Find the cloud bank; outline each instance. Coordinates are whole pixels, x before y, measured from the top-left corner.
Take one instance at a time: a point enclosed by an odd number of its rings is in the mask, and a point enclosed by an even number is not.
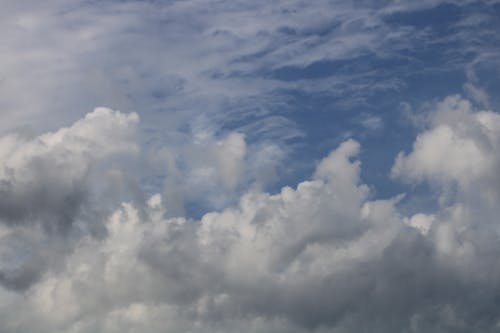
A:
[[[230,207],[206,213],[198,220],[169,215],[166,200],[158,193],[143,201],[123,202],[106,214],[85,215],[80,212],[100,203],[85,199],[94,183],[92,169],[119,154],[133,155],[139,152],[134,138],[139,116],[100,108],[68,127],[34,137],[11,134],[0,138],[1,175],[0,225],[0,319],[2,332],[293,332],[497,332],[500,324],[500,270],[498,214],[500,162],[500,117],[496,112],[476,110],[468,100],[456,95],[437,103],[410,151],[398,154],[391,172],[392,177],[408,184],[428,184],[438,195],[435,211],[406,216],[398,207],[405,195],[384,199],[375,198],[374,190],[361,180],[360,143],[351,139],[345,141],[319,162],[312,177],[293,188],[286,186],[273,195],[251,186]],[[241,134],[233,133],[208,148],[208,159],[185,158],[193,165],[206,163],[226,175],[217,185],[231,190],[245,177],[247,143]],[[103,232],[95,234],[84,227],[88,225],[103,225]]]

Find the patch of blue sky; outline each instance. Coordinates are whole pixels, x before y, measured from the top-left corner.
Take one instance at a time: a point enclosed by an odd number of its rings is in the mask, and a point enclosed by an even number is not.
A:
[[[267,77],[285,82],[310,81],[332,78],[341,78],[339,86],[331,85],[331,91],[309,92],[302,89],[279,91],[289,96],[288,115],[306,134],[296,144],[290,158],[301,172],[291,174],[298,180],[313,170],[314,166],[311,162],[304,166],[303,162],[318,159],[347,136],[352,136],[359,140],[365,148],[362,157],[369,168],[363,169],[363,177],[376,188],[381,196],[392,195],[403,188],[386,178],[397,152],[408,148],[415,138],[416,130],[402,121],[400,104],[405,101],[418,108],[423,101],[436,101],[450,94],[462,93],[464,83],[468,80],[465,70],[483,51],[466,52],[465,48],[470,41],[457,38],[458,29],[457,24],[473,11],[485,11],[484,5],[476,4],[462,7],[454,4],[443,4],[436,7],[412,12],[400,12],[389,15],[384,20],[391,26],[403,27],[410,26],[416,30],[416,38],[408,41],[409,47],[405,49],[390,49],[381,57],[374,53],[367,52],[353,57],[320,60],[304,66],[283,66],[263,74]],[[363,127],[356,121],[363,113],[379,117],[384,127],[383,131]],[[483,73],[479,68],[478,73],[489,85],[497,80],[489,71]],[[388,83],[387,89],[373,89],[377,84],[383,87],[384,82]],[[362,88],[362,84],[371,82],[375,84]],[[497,54],[499,47],[491,46]],[[486,30],[494,28],[490,24]],[[486,40],[479,40],[480,45]],[[291,182],[288,178],[283,183]],[[420,37],[422,31],[426,32]]]
[[[276,191],[283,185],[293,185],[310,176],[317,161],[349,136],[362,143],[363,179],[377,190],[377,195],[385,198],[402,191],[402,186],[387,176],[398,151],[409,149],[418,130],[402,118],[401,103],[421,113],[429,103],[456,93],[486,95],[491,109],[498,109],[500,102],[497,92],[500,63],[500,5],[492,1],[449,2],[445,1],[399,2],[387,1],[248,2],[242,1],[83,1],[62,5],[55,1],[47,10],[30,13],[25,10],[6,40],[7,49],[19,51],[27,59],[20,68],[5,66],[1,104],[4,111],[2,130],[27,119],[38,126],[40,131],[66,124],[100,104],[126,112],[137,111],[141,118],[141,146],[147,151],[166,146],[174,149],[189,144],[196,136],[208,134],[215,142],[234,130],[244,133],[249,148],[271,142],[280,147],[285,154],[275,179],[266,183],[267,190]],[[148,192],[162,191],[164,180],[170,177],[158,168],[153,172],[145,166],[140,176]],[[31,98],[11,98],[23,86]],[[203,203],[187,202],[187,207],[205,207]]]
[[[385,19],[386,23],[403,26],[412,26],[421,29],[429,27],[438,32],[444,33],[452,29],[452,25],[456,23],[466,15],[465,11],[466,9],[456,4],[450,3],[444,3],[432,8],[426,8],[426,9],[409,12],[397,12],[387,16]]]

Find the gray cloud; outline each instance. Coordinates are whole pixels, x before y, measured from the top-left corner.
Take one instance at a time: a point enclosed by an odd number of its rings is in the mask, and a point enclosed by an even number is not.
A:
[[[497,113],[473,110],[469,102],[457,96],[450,96],[437,105],[427,129],[418,136],[412,151],[397,158],[393,173],[404,180],[421,182],[427,179],[446,196],[450,182],[455,184],[456,195],[446,198],[431,215],[404,216],[397,207],[403,196],[376,201],[367,186],[360,181],[361,165],[357,159],[361,146],[354,140],[347,140],[319,163],[312,179],[301,183],[296,188],[284,187],[277,195],[251,189],[236,204],[218,212],[209,212],[196,221],[180,217],[167,217],[161,195],[153,195],[144,205],[125,203],[102,221],[107,231],[104,237],[85,235],[73,239],[70,251],[56,262],[50,259],[58,250],[42,245],[48,240],[39,229],[28,228],[23,232],[39,242],[35,248],[46,250],[26,259],[22,269],[1,270],[0,282],[12,295],[0,297],[5,310],[0,312],[4,332],[36,329],[42,332],[190,331],[247,332],[348,332],[369,330],[373,332],[468,332],[471,328],[494,333],[499,324],[498,235],[495,185],[482,182],[497,174],[497,163],[481,163],[484,167],[474,173],[462,172],[464,166],[453,163],[435,163],[422,155],[439,157],[454,153],[453,143],[466,148],[468,140],[491,140],[472,147],[497,162],[500,124]],[[3,240],[11,234],[10,243],[2,242],[3,257],[14,261],[24,253],[18,249],[12,251],[14,233],[23,231],[6,223],[1,230]],[[115,122],[127,128],[136,118],[106,111],[106,118],[110,122],[103,133],[116,133]],[[432,137],[444,127],[452,131],[454,139],[450,144],[447,136]],[[23,319],[7,315],[13,306],[23,310]],[[471,195],[477,191],[476,180],[485,188],[478,200]],[[100,122],[84,122],[89,128],[100,127]],[[42,276],[38,275],[40,262],[45,266]],[[74,124],[67,133],[78,132]],[[59,131],[47,136],[54,139]],[[431,137],[432,145],[428,146],[426,140]]]
[[[45,134],[35,138],[24,138],[14,134],[0,138],[0,191],[2,195],[0,201],[0,219],[6,223],[20,223],[41,220],[47,228],[56,230],[72,223],[86,197],[86,179],[92,164],[113,154],[134,152],[137,148],[134,137],[135,126],[137,115],[125,115],[103,108],[99,108],[68,128],[63,128],[55,132]]]
[[[135,128],[138,118],[136,114],[127,115],[104,108],[98,108],[83,119],[70,126],[32,138],[12,134],[0,138],[0,221],[6,228],[5,234],[1,235],[3,245],[0,253],[4,256],[0,270],[0,284],[13,289],[25,289],[38,279],[46,267],[64,256],[64,252],[71,250],[71,245],[73,228],[81,214],[84,207],[90,205],[89,196],[95,192],[89,190],[90,183],[89,178],[92,165],[113,155],[134,153],[137,149],[135,141]],[[89,220],[87,229],[91,229],[93,223]]]

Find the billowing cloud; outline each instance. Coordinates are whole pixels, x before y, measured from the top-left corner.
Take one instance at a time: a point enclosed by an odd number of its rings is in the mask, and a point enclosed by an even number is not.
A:
[[[497,176],[500,121],[496,112],[474,110],[468,101],[452,95],[437,105],[426,130],[417,137],[412,152],[398,155],[392,174],[410,182],[428,182],[445,192],[452,182],[456,191],[431,214],[403,215],[397,207],[403,196],[381,200],[374,198],[369,187],[361,181],[360,144],[351,139],[344,142],[318,163],[314,176],[293,188],[286,186],[274,195],[251,188],[233,205],[220,211],[208,212],[199,220],[168,216],[162,196],[156,193],[144,203],[124,203],[101,221],[106,229],[105,235],[80,234],[72,240],[71,250],[56,263],[43,259],[44,273],[23,288],[12,288],[3,272],[4,288],[0,294],[0,316],[3,331],[74,332],[235,332],[347,332],[369,330],[374,332],[466,332],[473,328],[485,332],[496,332],[500,320],[497,296],[500,289],[499,279],[497,205],[482,201],[487,195],[471,198],[472,184],[486,184]],[[121,114],[107,109],[99,109],[70,127],[18,144],[19,156],[24,156],[22,167],[29,171],[32,156],[51,156],[50,161],[59,161],[62,147],[74,147],[72,159],[79,163],[113,153],[135,151],[135,145],[128,139],[138,116]],[[246,145],[240,134],[233,134],[214,145],[213,164],[238,178]],[[17,256],[24,254],[12,244],[2,242],[2,253],[10,249]],[[469,160],[471,156],[482,161],[480,168],[472,172]],[[2,238],[10,234],[15,227],[8,223],[2,226]],[[54,163],[51,169],[64,175],[65,163]],[[56,183],[52,191],[65,193],[66,189]],[[30,229],[32,237],[41,237],[40,230]],[[231,187],[235,184],[230,179],[218,186]],[[496,192],[494,183],[484,189]],[[21,284],[22,276],[9,280]],[[31,260],[36,270],[37,257]],[[19,174],[28,179],[31,173]]]
[[[408,182],[416,182],[427,181],[433,184],[438,183],[442,185],[459,185],[459,194],[463,195],[467,194],[477,196],[484,200],[496,201],[499,197],[500,151],[500,114],[490,111],[475,111],[468,100],[457,95],[446,98],[436,106],[436,112],[431,115],[428,121],[429,128],[419,135],[414,144],[413,149],[409,154],[399,153],[392,170],[392,175]]]
[[[1,240],[0,251],[1,262],[0,269],[0,283],[9,288],[24,289],[36,280],[50,262],[56,262],[71,246],[71,238],[65,239],[81,212],[83,207],[89,204],[89,175],[92,166],[114,155],[138,152],[134,133],[139,119],[136,114],[125,114],[105,108],[99,108],[69,127],[35,137],[30,137],[16,133],[0,137],[0,233]],[[95,224],[91,221],[86,221],[87,226]],[[57,237],[62,234],[62,238]]]
[[[92,164],[111,155],[122,153],[130,153],[137,150],[134,134],[138,118],[136,114],[127,115],[104,108],[97,108],[94,112],[90,113],[83,119],[71,126],[33,138],[14,133],[0,138],[0,220],[5,223],[18,223],[31,222],[42,218],[48,228],[63,228],[73,220],[85,195],[86,188],[85,180]]]

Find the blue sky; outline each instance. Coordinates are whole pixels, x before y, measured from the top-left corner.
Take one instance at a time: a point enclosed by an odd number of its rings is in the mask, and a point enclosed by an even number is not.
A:
[[[473,328],[492,333],[499,328],[498,304],[484,295],[498,293],[498,271],[487,269],[483,275],[469,272],[497,265],[500,230],[497,225],[500,154],[499,96],[500,58],[500,2],[493,0],[476,1],[334,0],[247,1],[203,0],[165,1],[4,0],[0,17],[0,239],[0,314],[0,332],[30,332],[38,321],[42,332],[73,332],[158,331],[167,326],[171,332],[359,332],[371,327],[371,332],[466,332]],[[391,251],[418,258],[412,267]],[[411,288],[428,296],[401,297]],[[145,281],[136,289],[129,287],[135,278]],[[402,282],[398,274],[411,276]],[[359,301],[367,291],[371,298]]]
[[[347,137],[353,137],[363,143],[362,160],[371,166],[363,170],[363,178],[378,188],[382,196],[394,195],[399,186],[386,181],[395,153],[409,148],[417,131],[405,118],[402,109],[421,113],[425,106],[452,94],[461,94],[472,99],[480,108],[496,108],[498,99],[493,92],[498,74],[498,3],[477,2],[368,3],[319,1],[313,4],[298,1],[286,2],[221,3],[195,2],[78,1],[67,3],[55,2],[45,5],[29,3],[6,5],[4,25],[4,68],[2,76],[3,132],[25,126],[37,133],[59,127],[77,119],[97,106],[106,106],[126,112],[138,112],[141,117],[141,143],[144,147],[189,145],[200,132],[206,132],[214,141],[232,131],[242,132],[251,146],[274,145],[279,154],[275,159],[276,176],[263,184],[266,189],[276,191],[283,185],[297,183],[311,174],[317,161]],[[141,176],[151,192],[156,192],[166,176],[161,171],[153,177],[150,169]],[[242,190],[256,179],[248,179]],[[203,213],[202,209],[191,213],[197,216]]]

